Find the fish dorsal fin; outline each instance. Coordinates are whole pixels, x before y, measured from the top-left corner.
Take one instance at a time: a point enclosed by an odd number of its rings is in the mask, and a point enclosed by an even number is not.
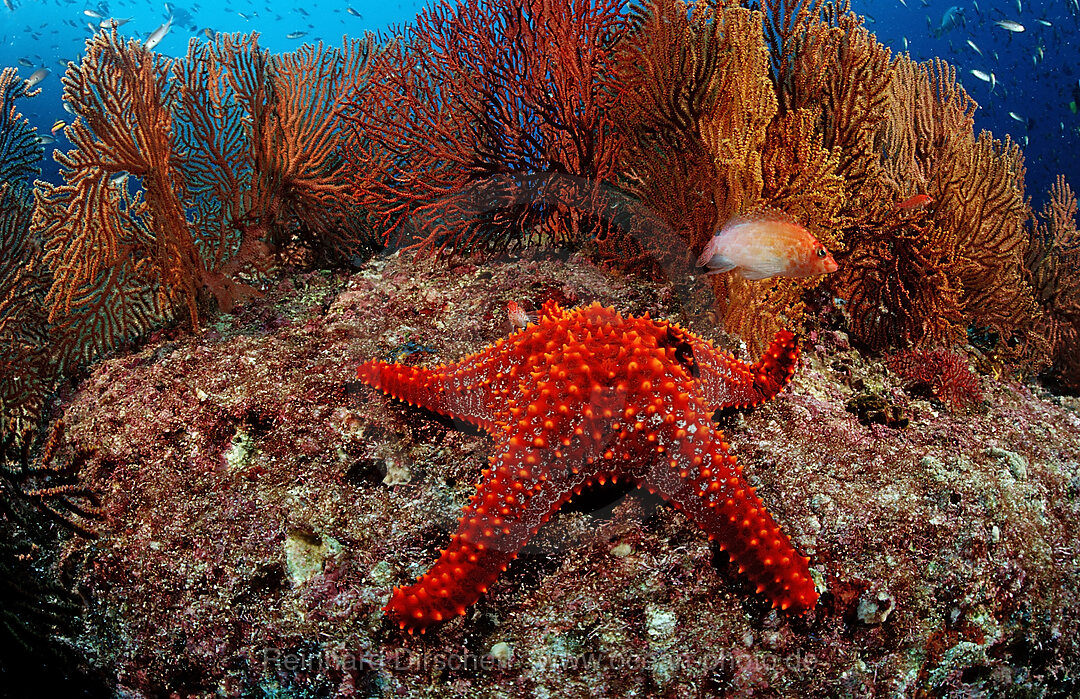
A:
[[[727,228],[733,226],[746,223],[761,222],[775,222],[798,226],[802,225],[790,214],[782,210],[765,205],[753,207],[741,213],[732,216],[729,220],[724,223],[723,228]]]

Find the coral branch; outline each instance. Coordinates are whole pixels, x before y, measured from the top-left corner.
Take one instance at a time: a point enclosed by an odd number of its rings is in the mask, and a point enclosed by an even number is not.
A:
[[[1026,256],[1026,266],[1036,293],[1035,297],[1040,313],[1027,335],[1025,353],[1027,360],[1037,369],[1050,364],[1053,376],[1067,390],[1080,393],[1080,273],[1080,232],[1076,223],[1077,198],[1063,176],[1059,176],[1050,193],[1050,197],[1035,228]]]
[[[34,130],[16,109],[16,100],[34,95],[13,69],[0,70],[0,443],[17,452],[29,443],[38,425],[45,395],[52,387],[55,370],[49,347],[49,337],[42,297],[48,278],[42,264],[40,247],[30,232],[31,199],[30,188],[32,179],[36,176],[43,149]]]
[[[323,262],[362,259],[378,248],[363,212],[353,208],[343,186],[345,132],[337,115],[344,86],[366,82],[373,48],[372,37],[346,43],[342,50],[308,46],[276,59],[258,48],[256,36],[219,35],[210,43],[193,40],[184,59],[164,59],[137,41],[123,42],[114,31],[92,37],[81,65],[72,65],[64,79],[65,98],[79,118],[65,131],[75,150],[57,156],[66,184],[41,186],[33,224],[44,240],[47,262],[55,273],[47,298],[51,317],[71,339],[81,360],[103,351],[184,309],[193,327],[199,327],[198,294],[208,291],[222,310],[231,310],[238,301],[260,294],[241,275],[266,273],[275,252],[302,249],[298,255]]]
[[[453,7],[445,1],[427,9],[374,62],[373,77],[348,105],[347,116],[359,133],[351,158],[367,165],[353,171],[353,186],[360,203],[376,214],[389,240],[412,237],[415,226],[423,249],[442,252],[499,251],[531,241],[556,245],[588,239],[597,223],[563,205],[546,205],[551,198],[531,187],[551,181],[534,175],[548,173],[571,175],[597,184],[609,180],[613,169],[613,136],[606,105],[610,98],[598,79],[612,52],[623,0],[472,0]],[[505,183],[498,189],[484,188],[479,198],[473,183],[482,181]]]

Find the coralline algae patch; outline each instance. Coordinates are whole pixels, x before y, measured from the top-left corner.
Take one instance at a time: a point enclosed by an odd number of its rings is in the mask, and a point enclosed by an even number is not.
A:
[[[930,399],[909,396],[880,359],[864,360],[836,331],[812,334],[792,385],[772,402],[752,411],[717,414],[747,477],[809,564],[823,594],[815,611],[801,618],[775,612],[690,521],[654,496],[608,486],[574,498],[540,529],[522,555],[467,614],[415,638],[401,633],[381,612],[393,586],[410,583],[439,557],[493,447],[489,438],[417,409],[386,400],[354,381],[359,362],[391,355],[412,342],[427,349],[395,360],[430,366],[477,350],[511,331],[504,309],[511,299],[532,311],[550,297],[568,306],[598,301],[629,313],[676,319],[679,295],[667,287],[630,281],[581,261],[530,260],[451,268],[394,258],[375,260],[351,276],[299,276],[200,336],[172,337],[97,366],[65,409],[67,449],[88,454],[83,476],[101,490],[105,512],[98,539],[70,541],[63,573],[87,600],[78,644],[128,695],[455,696],[726,693],[755,696],[956,693],[1020,695],[1077,673],[1078,584],[1080,420],[1075,409],[1019,386],[983,379],[984,404],[961,415]],[[905,429],[863,424],[843,406],[867,388],[881,393],[911,419]],[[699,320],[688,329],[717,338],[716,329]]]

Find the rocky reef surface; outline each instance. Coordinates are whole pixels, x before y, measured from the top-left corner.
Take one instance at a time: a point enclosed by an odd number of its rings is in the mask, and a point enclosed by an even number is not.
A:
[[[512,299],[533,310],[550,297],[568,306],[598,301],[624,312],[678,320],[694,305],[671,285],[645,283],[575,258],[540,257],[454,266],[393,256],[373,260],[358,272],[297,275],[200,334],[162,333],[139,351],[98,364],[64,406],[64,455],[84,462],[82,478],[101,492],[104,513],[96,539],[72,538],[63,551],[60,574],[85,601],[74,642],[123,696],[655,696],[1051,696],[1076,691],[1080,662],[1080,406],[1010,379],[981,376],[981,402],[957,409],[906,390],[881,359],[861,356],[835,329],[811,332],[793,384],[758,410],[717,414],[748,477],[782,527],[811,561],[823,599],[807,617],[774,611],[690,521],[645,491],[608,485],[579,495],[551,519],[477,606],[420,637],[399,632],[380,612],[393,586],[413,581],[445,545],[494,445],[488,436],[386,398],[355,380],[356,364],[373,356],[420,365],[456,360],[510,332],[505,305]],[[691,313],[690,330],[719,340],[724,336],[703,314]],[[845,407],[880,404],[878,412]]]

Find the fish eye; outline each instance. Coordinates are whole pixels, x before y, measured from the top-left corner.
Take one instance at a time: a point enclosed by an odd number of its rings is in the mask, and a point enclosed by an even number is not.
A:
[[[823,248],[818,248],[817,253],[818,258],[823,258],[827,256],[827,251],[822,247]]]

